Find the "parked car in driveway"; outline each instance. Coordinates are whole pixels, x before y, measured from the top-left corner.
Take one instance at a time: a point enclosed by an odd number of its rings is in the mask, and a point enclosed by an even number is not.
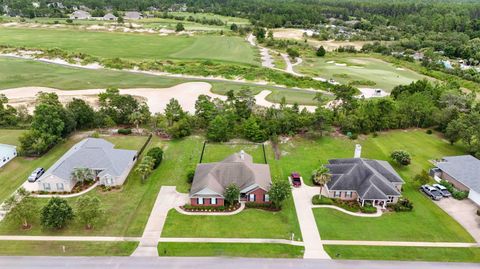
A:
[[[428,185],[422,185],[420,189],[428,196],[432,199],[435,200],[440,200],[443,196],[441,192],[437,189],[432,186]]]
[[[291,175],[292,185],[295,187],[300,187],[301,185],[301,178],[300,174],[296,172],[292,172]]]
[[[440,184],[433,184],[432,186],[439,190],[443,197],[451,197],[451,193],[448,191],[446,187]]]
[[[28,178],[28,182],[34,182],[44,174],[45,172],[44,168],[36,168],[31,174]]]

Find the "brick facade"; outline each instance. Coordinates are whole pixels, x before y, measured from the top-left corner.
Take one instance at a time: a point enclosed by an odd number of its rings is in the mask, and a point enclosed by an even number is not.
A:
[[[224,199],[222,198],[217,198],[217,203],[215,204],[211,204],[211,198],[204,197],[203,200],[203,204],[198,204],[198,198],[190,198],[191,205],[194,206],[224,206]]]
[[[246,195],[246,198],[248,202],[260,203],[268,203],[268,201],[266,202],[265,200],[265,196],[267,193],[265,190],[258,188],[254,190],[250,192],[249,191]],[[254,201],[250,201],[250,194],[254,194],[255,196],[255,200]]]

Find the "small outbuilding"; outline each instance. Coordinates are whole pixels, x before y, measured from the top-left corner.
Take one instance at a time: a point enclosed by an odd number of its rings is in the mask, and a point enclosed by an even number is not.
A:
[[[125,12],[124,17],[124,19],[129,20],[139,20],[143,18],[143,17],[142,13],[135,11],[127,11],[129,12]]]
[[[110,21],[116,21],[118,19],[117,16],[116,16],[111,13],[107,13],[107,14],[103,16],[103,20]]]

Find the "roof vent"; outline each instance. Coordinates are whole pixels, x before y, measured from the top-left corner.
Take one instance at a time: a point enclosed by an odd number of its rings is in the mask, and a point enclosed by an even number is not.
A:
[[[355,147],[354,159],[355,158],[360,158],[361,156],[361,154],[362,148],[360,144],[356,144]]]

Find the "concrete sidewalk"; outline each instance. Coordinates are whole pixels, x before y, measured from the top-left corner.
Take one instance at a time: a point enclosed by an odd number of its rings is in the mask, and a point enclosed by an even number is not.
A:
[[[304,246],[304,242],[300,241],[294,241],[283,239],[274,239],[252,238],[171,238],[163,237],[159,239],[159,242],[175,242],[198,243],[242,243],[277,244],[284,244],[298,246]]]

